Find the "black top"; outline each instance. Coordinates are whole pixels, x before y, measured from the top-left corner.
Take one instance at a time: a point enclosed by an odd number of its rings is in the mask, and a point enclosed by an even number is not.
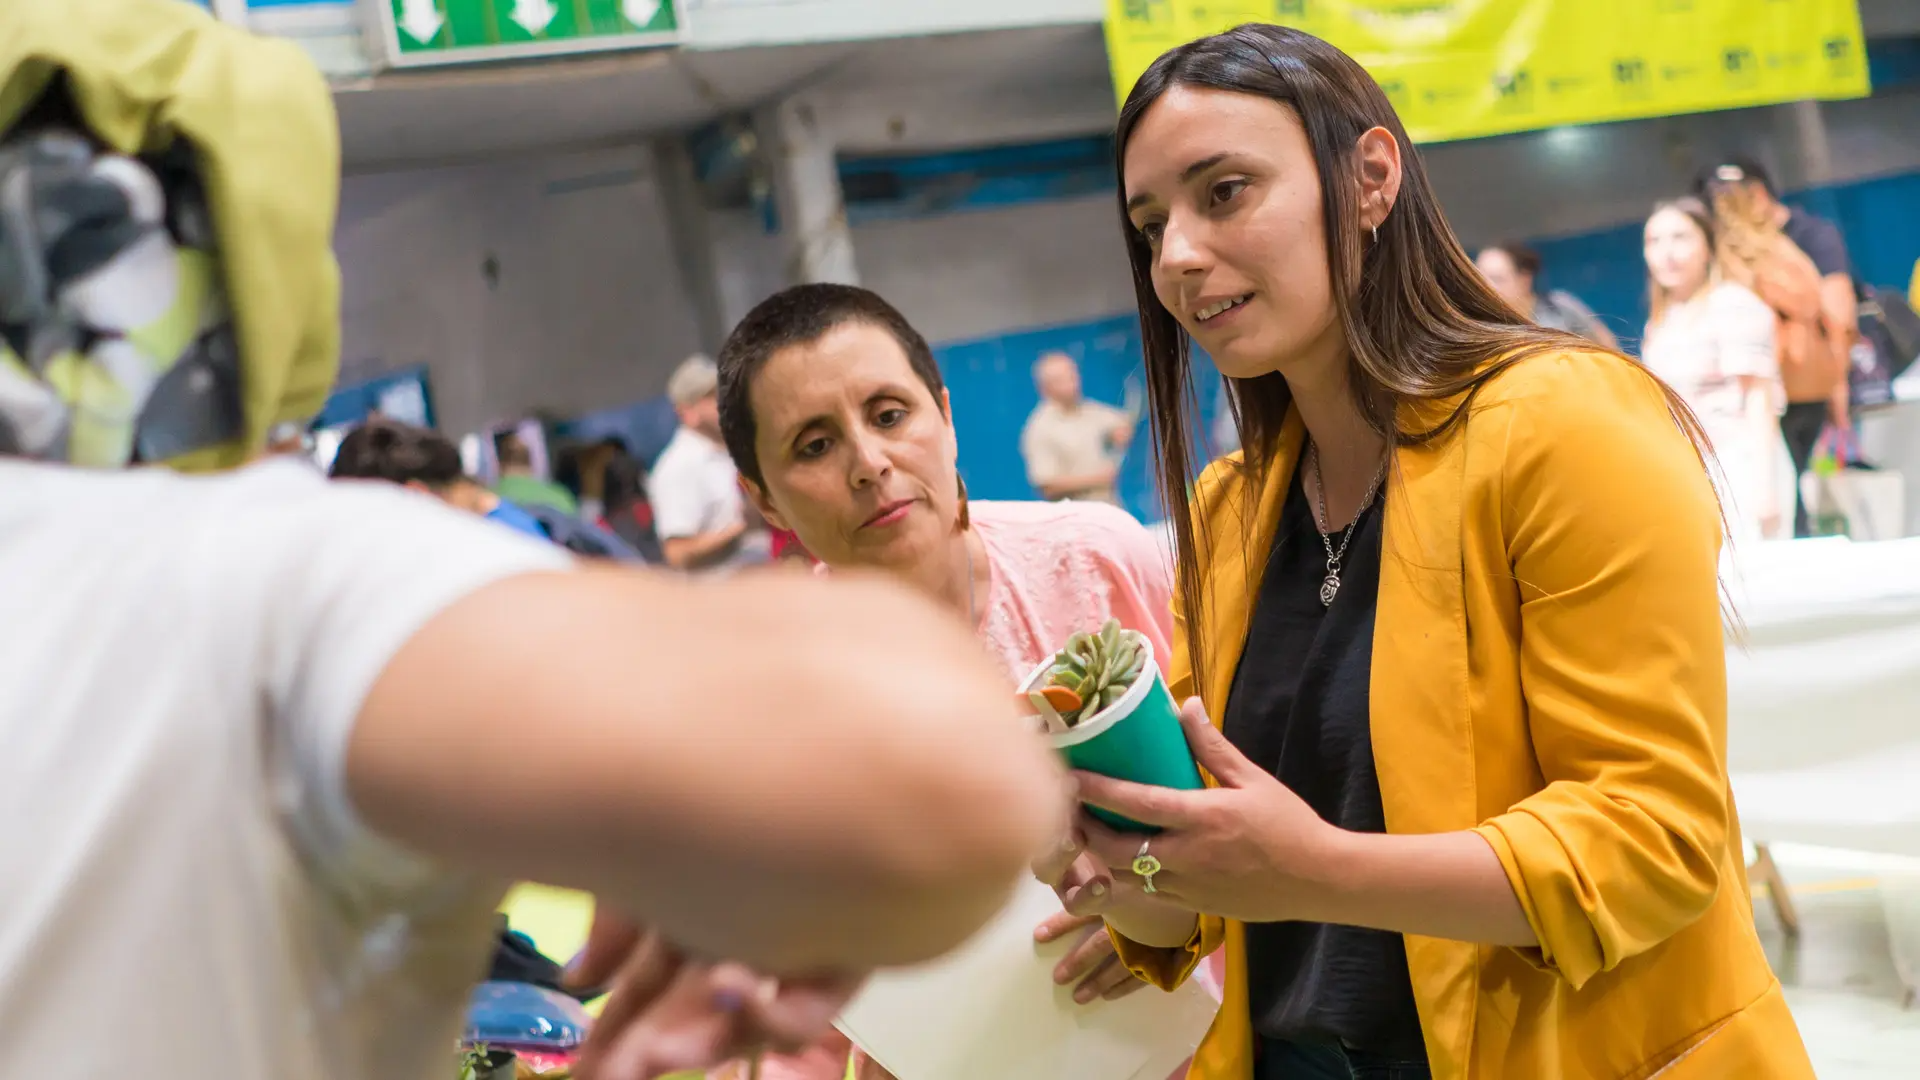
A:
[[[1248,759],[1269,769],[1327,821],[1346,830],[1382,833],[1385,822],[1370,736],[1370,673],[1380,571],[1382,496],[1362,512],[1343,561],[1342,584],[1330,608],[1322,607],[1320,593],[1328,558],[1302,486],[1295,481],[1286,500],[1224,716],[1223,733]],[[1400,1060],[1426,1061],[1402,934],[1329,924],[1288,922],[1248,924],[1246,944],[1252,1025],[1257,1035],[1295,1042],[1335,1043]]]
[[[1782,231],[1786,236],[1808,256],[1821,276],[1852,273],[1848,251],[1840,230],[1830,222],[1798,209],[1792,209]]]

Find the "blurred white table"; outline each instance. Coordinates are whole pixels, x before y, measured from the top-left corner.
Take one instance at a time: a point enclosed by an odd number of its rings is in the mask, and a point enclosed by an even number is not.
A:
[[[1920,857],[1920,539],[1861,544],[1837,539],[1760,544],[1740,554],[1727,575],[1728,590],[1744,626],[1744,640],[1729,641],[1729,766],[1744,832],[1755,843],[1788,841]]]

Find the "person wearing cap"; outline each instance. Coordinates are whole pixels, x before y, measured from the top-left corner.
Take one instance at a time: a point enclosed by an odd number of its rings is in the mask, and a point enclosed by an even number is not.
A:
[[[1820,379],[1795,377],[1796,365],[1783,365],[1787,403],[1779,423],[1797,478],[1806,474],[1823,430],[1830,424],[1843,432],[1851,427],[1848,373],[1850,348],[1858,338],[1858,296],[1848,250],[1840,229],[1830,221],[1779,201],[1777,187],[1769,172],[1752,158],[1734,157],[1703,171],[1696,180],[1695,192],[1710,208],[1717,205],[1716,197],[1737,190],[1754,213],[1761,215],[1812,261],[1820,277],[1818,324],[1823,348],[1835,358]],[[1811,536],[1811,519],[1796,482],[1795,537]]]
[[[711,574],[766,561],[771,555],[765,534],[753,526],[739,481],[739,475],[725,447],[721,431],[717,396],[718,372],[713,360],[699,354],[684,361],[670,376],[666,393],[680,420],[680,426],[655,463],[647,481],[656,528],[667,564],[682,571]]]
[[[936,957],[984,925],[1068,820],[1059,765],[1018,723],[1000,676],[949,614],[899,586],[788,575],[698,587],[647,571],[583,567],[561,550],[387,484],[332,484],[307,465],[261,455],[277,422],[319,413],[339,364],[339,272],[330,250],[340,165],[330,91],[298,46],[220,23],[195,5],[144,0],[0,3],[0,436],[0,940],[7,1075],[325,1078],[451,1077],[462,1016],[496,937],[494,907],[516,879],[581,890],[649,931],[595,1029],[594,1080],[627,1080],[816,1039],[867,970]],[[889,687],[904,670],[924,699],[903,711]]]

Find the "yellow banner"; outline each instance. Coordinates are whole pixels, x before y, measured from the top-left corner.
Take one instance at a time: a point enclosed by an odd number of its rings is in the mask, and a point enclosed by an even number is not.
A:
[[[1857,0],[1109,0],[1106,34],[1116,87],[1122,100],[1146,68],[1167,49],[1246,22],[1275,22],[1312,32],[1354,56],[1380,82],[1415,141],[1442,141],[1557,126],[1697,112],[1801,100],[1861,97],[1870,91]]]

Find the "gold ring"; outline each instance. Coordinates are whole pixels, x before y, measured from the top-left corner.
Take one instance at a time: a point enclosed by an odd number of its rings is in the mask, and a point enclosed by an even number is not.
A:
[[[1132,871],[1143,880],[1143,893],[1152,894],[1157,892],[1153,877],[1164,868],[1158,859],[1149,853],[1150,838],[1143,842],[1131,865]]]

